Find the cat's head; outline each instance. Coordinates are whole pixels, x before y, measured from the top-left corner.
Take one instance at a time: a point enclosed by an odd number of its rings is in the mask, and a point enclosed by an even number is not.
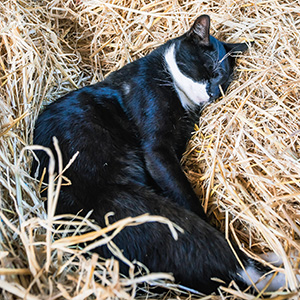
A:
[[[175,88],[184,107],[186,108],[212,101],[221,96],[221,92],[220,87],[224,92],[229,85],[232,79],[232,75],[235,62],[234,54],[248,49],[248,45],[244,43],[238,43],[234,44],[221,42],[209,34],[210,30],[210,18],[206,15],[202,15],[196,19],[190,30],[185,34],[171,43],[165,54],[165,58],[167,65],[172,77]]]

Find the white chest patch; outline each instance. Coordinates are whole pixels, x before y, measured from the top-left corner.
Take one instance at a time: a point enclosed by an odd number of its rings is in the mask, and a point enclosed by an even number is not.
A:
[[[205,102],[209,101],[209,96],[206,89],[208,83],[202,82],[203,83],[197,82],[183,74],[178,67],[175,57],[175,46],[173,43],[167,50],[164,55],[168,70],[171,74],[173,80],[173,84],[179,97],[183,107],[187,109]]]

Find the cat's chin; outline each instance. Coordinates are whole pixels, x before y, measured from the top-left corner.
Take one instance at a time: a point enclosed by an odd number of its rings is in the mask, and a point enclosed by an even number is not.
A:
[[[174,82],[174,86],[181,102],[183,107],[186,109],[193,109],[198,106],[201,106],[214,102],[215,99],[213,99],[210,97],[205,97],[205,98],[200,95],[197,96],[192,99],[188,97],[184,90],[181,89],[180,86],[178,86],[176,82]]]

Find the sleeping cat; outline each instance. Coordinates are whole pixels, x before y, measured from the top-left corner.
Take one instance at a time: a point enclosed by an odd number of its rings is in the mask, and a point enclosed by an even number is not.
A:
[[[235,61],[231,54],[247,50],[247,44],[231,44],[220,42],[209,34],[210,20],[207,15],[199,16],[188,32],[179,37],[167,42],[145,57],[135,61],[108,76],[104,81],[72,92],[49,105],[37,119],[34,135],[34,143],[46,146],[53,150],[52,137],[57,136],[65,164],[79,150],[79,155],[65,174],[71,181],[73,185],[62,187],[56,212],[77,214],[80,210],[84,216],[88,211],[93,210],[92,216],[101,226],[105,226],[104,217],[108,212],[114,212],[114,216],[110,217],[111,222],[130,216],[136,216],[147,213],[166,217],[184,229],[184,233],[179,233],[178,241],[174,240],[167,226],[159,223],[152,223],[126,228],[113,239],[129,260],[137,260],[143,263],[153,272],[172,272],[177,282],[205,293],[214,292],[221,283],[210,279],[214,277],[222,280],[227,284],[234,279],[242,288],[257,281],[268,269],[247,257],[235,245],[234,248],[245,268],[241,267],[223,235],[207,223],[206,217],[198,199],[181,168],[180,159],[203,106],[219,97],[221,88],[224,92],[231,82]],[[33,161],[32,174],[37,173],[40,178],[43,167],[48,167],[48,156],[42,151],[36,151],[40,166]],[[284,275],[278,274],[268,289],[276,289],[285,283]],[[103,246],[95,250],[103,257],[112,256],[107,247]],[[272,274],[256,285],[259,290],[263,288]],[[121,271],[126,273],[126,266],[121,263]]]

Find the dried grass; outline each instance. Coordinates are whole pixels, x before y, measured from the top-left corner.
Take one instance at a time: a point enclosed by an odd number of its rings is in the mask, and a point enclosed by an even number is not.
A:
[[[105,75],[142,56],[167,40],[184,32],[199,14],[208,13],[212,19],[212,30],[217,37],[225,41],[236,42],[254,40],[254,45],[248,53],[240,56],[236,79],[223,99],[207,107],[194,134],[188,151],[183,160],[186,172],[193,183],[213,223],[225,232],[226,236],[231,235],[250,256],[256,257],[255,253],[274,251],[283,258],[283,267],[276,270],[286,273],[291,292],[278,291],[273,293],[274,299],[298,299],[295,276],[299,263],[298,259],[300,230],[299,226],[300,172],[300,147],[298,140],[300,133],[300,105],[299,94],[300,72],[300,4],[295,1],[181,1],[171,0],[143,1],[57,0],[43,1],[3,0],[0,4],[0,141],[0,205],[0,286],[3,299],[81,299],[136,298],[137,283],[144,282],[155,286],[162,285],[186,298],[185,289],[168,283],[172,278],[167,274],[148,274],[143,276],[132,271],[127,278],[119,274],[118,263],[113,260],[100,261],[96,255],[84,255],[92,246],[76,246],[76,243],[98,238],[97,244],[108,243],[115,254],[123,256],[110,240],[125,226],[137,226],[142,222],[157,221],[167,223],[174,235],[179,228],[161,217],[145,216],[126,219],[101,229],[87,218],[53,216],[59,183],[53,176],[48,193],[50,209],[47,216],[37,192],[40,187],[28,174],[30,168],[32,132],[35,119],[39,113],[42,105],[76,88],[101,80]],[[253,299],[252,295],[230,288],[221,288],[218,298]],[[132,263],[123,258],[131,268]],[[174,292],[165,297],[175,297]],[[211,299],[218,296],[206,296]]]

